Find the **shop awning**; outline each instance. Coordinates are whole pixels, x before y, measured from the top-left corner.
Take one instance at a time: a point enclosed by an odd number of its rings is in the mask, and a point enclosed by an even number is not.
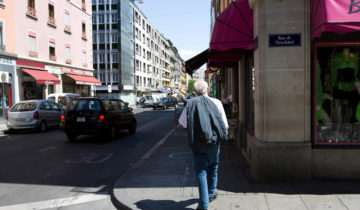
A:
[[[31,76],[36,80],[36,84],[60,84],[60,80],[53,75],[47,72],[48,71],[38,70],[34,70],[30,69],[22,68],[23,71],[27,73]]]
[[[75,75],[69,74],[67,74],[65,75],[73,79],[74,81],[75,79],[76,84],[83,85],[100,85],[102,84],[101,81],[97,80],[95,77],[89,76]]]
[[[311,0],[311,36],[312,40],[315,38],[320,37],[323,32],[332,32],[342,34],[344,34],[356,31],[360,31],[360,1],[356,0]]]
[[[242,55],[242,50],[253,50],[254,46],[253,29],[253,13],[248,4],[248,0],[238,0],[233,2],[216,18],[210,42],[209,55],[209,61],[210,65],[213,63],[219,63],[223,62],[228,64],[231,62],[239,61]]]
[[[198,69],[203,65],[208,62],[208,60],[209,50],[207,49],[195,56],[190,59],[189,59],[185,62],[186,72],[191,75]]]

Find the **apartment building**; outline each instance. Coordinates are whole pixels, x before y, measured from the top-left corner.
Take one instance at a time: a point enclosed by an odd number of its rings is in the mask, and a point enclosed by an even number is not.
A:
[[[15,38],[15,32],[14,25],[15,27],[14,18],[14,1],[6,0],[0,0],[0,119],[4,119],[7,111],[15,102],[19,100],[17,92],[18,92],[18,87],[15,82],[17,80],[16,69]]]
[[[170,91],[174,92],[178,91],[179,85],[175,86],[176,82],[178,85],[179,76],[183,62],[175,47],[172,45],[171,41],[167,39],[153,27],[141,10],[135,5],[134,8],[135,19],[134,23],[135,29],[135,67],[136,85],[137,95],[148,94],[151,92],[160,91]]]
[[[38,99],[46,98],[48,94],[59,92],[66,92],[77,93],[83,96],[88,96],[92,95],[94,86],[101,83],[93,77],[92,60],[91,27],[90,0],[84,0],[78,1],[72,0],[60,1],[50,0],[46,1],[34,0],[18,0],[13,2],[15,8],[14,13],[14,25],[15,53],[17,54],[16,65],[16,70],[17,80],[14,84],[19,86],[19,100]]]

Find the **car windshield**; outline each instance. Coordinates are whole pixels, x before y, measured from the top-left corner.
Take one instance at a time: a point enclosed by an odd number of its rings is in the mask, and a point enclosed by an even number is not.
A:
[[[21,112],[32,111],[36,109],[36,103],[34,102],[28,102],[24,103],[18,103],[13,106],[9,111],[12,112]]]
[[[159,100],[162,101],[167,101],[167,97],[163,97]]]
[[[100,109],[100,105],[98,100],[90,99],[82,99],[84,100],[78,99],[74,99],[72,100],[71,100],[67,107],[68,110],[78,111],[81,110],[88,110],[99,111]]]

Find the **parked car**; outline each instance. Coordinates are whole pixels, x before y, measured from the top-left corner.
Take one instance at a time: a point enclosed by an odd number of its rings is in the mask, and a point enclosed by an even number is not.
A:
[[[61,130],[65,132],[70,142],[71,141],[75,141],[78,136],[83,134],[88,135],[104,135],[112,139],[115,138],[116,134],[119,130],[126,129],[133,135],[136,131],[136,124],[137,124],[135,116],[132,111],[132,108],[128,107],[128,104],[119,99],[102,98],[84,97],[79,97],[71,100],[68,104],[61,118],[61,124],[60,126]]]
[[[38,128],[40,131],[45,132],[49,126],[59,126],[63,110],[62,106],[52,101],[48,100],[31,100],[27,101],[22,101],[15,104],[9,109],[7,114],[5,118],[6,118],[6,124],[9,131],[16,129],[25,129]]]
[[[71,99],[75,98],[80,97],[80,95],[73,93],[52,93],[54,94],[49,94],[47,98],[49,100],[51,100],[58,103],[59,104],[63,106],[64,109],[68,103]]]
[[[172,96],[168,96],[166,97],[162,97],[158,102],[154,102],[153,105],[153,109],[159,108],[166,109],[170,107],[175,107],[177,103],[178,103],[176,98]]]

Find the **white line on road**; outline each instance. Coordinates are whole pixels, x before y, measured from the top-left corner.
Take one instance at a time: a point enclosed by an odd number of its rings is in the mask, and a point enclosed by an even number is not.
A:
[[[53,147],[48,147],[38,150],[38,152],[43,152],[57,148],[55,147],[51,146]]]
[[[56,199],[49,200],[36,202],[28,203],[3,206],[0,207],[0,210],[36,210],[52,208],[57,208],[67,206],[95,201],[107,199],[111,198],[110,197],[110,195],[88,194],[86,195],[76,196],[72,197]]]

